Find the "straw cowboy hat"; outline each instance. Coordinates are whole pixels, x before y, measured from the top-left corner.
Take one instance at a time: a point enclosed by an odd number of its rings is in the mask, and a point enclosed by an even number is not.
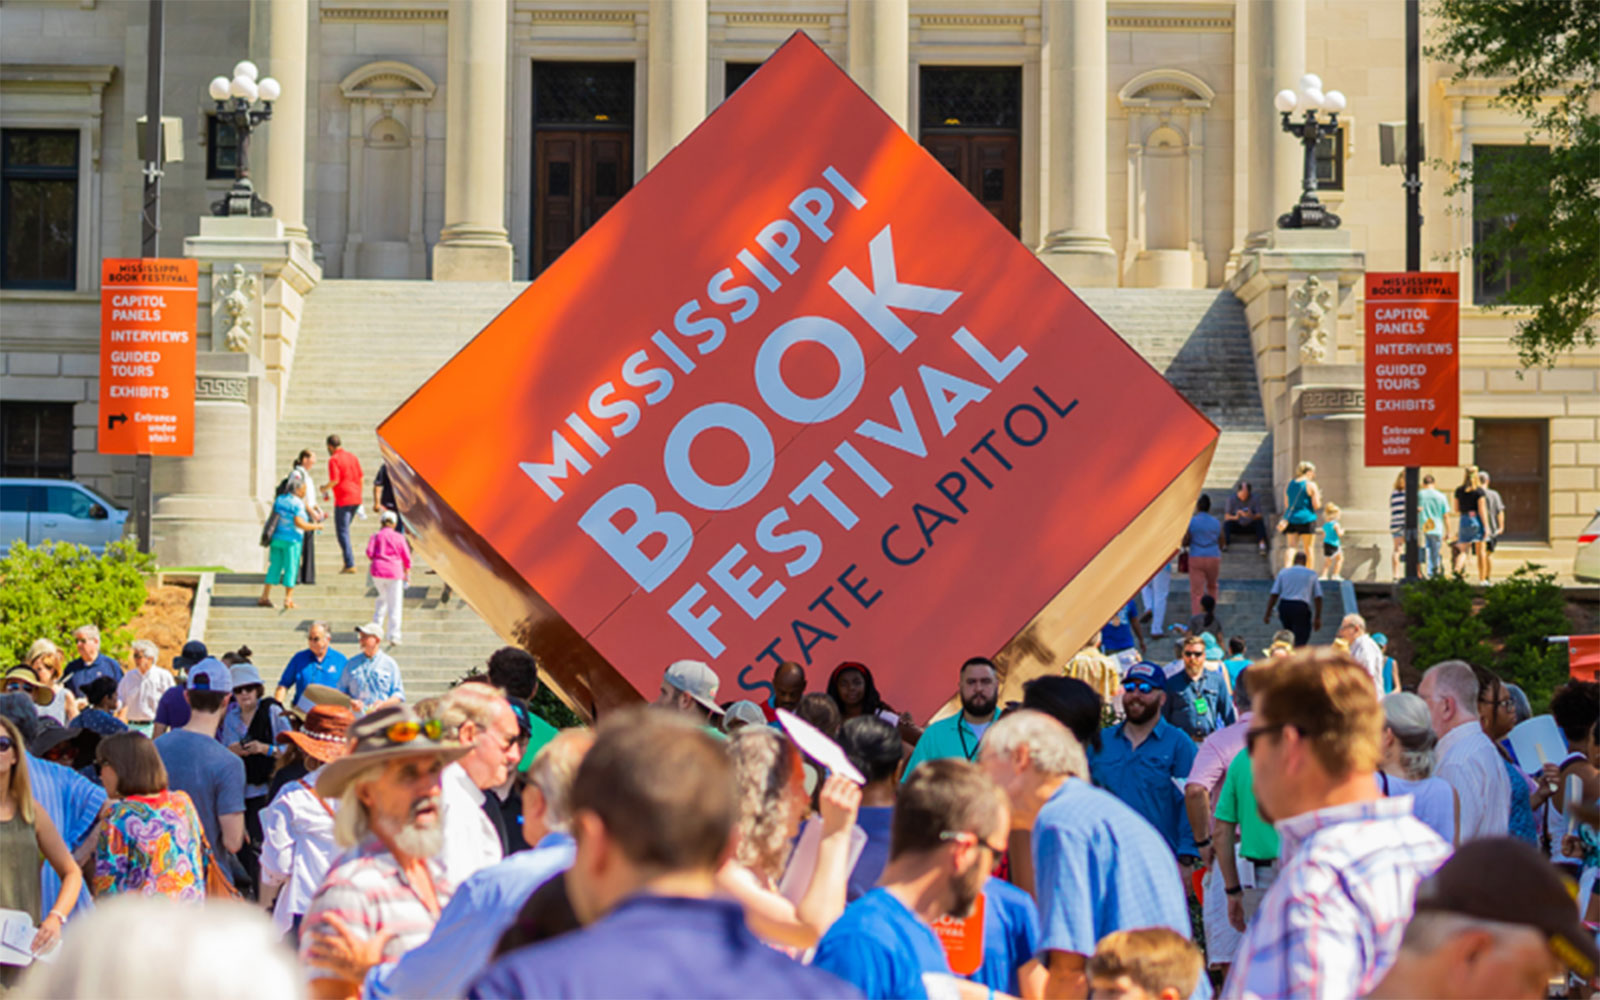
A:
[[[344,757],[350,752],[349,730],[354,720],[354,714],[347,708],[333,706],[315,705],[306,715],[303,727],[300,731],[286,731],[278,736],[278,743],[293,743],[307,756],[325,763]]]
[[[316,785],[317,794],[324,798],[337,798],[342,795],[351,778],[371,765],[402,757],[437,757],[444,763],[453,762],[466,754],[472,748],[455,743],[441,743],[442,727],[437,719],[424,722],[408,707],[397,705],[371,712],[356,720],[349,728],[350,752],[320,768]]]

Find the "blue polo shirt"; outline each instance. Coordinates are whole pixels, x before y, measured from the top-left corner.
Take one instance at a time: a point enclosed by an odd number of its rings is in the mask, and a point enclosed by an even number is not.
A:
[[[965,978],[1011,996],[1021,996],[1018,972],[1037,953],[1039,938],[1039,921],[1033,897],[1015,886],[998,878],[990,877],[984,885],[985,908],[983,934],[983,961],[978,970]]]
[[[103,676],[119,683],[123,675],[122,667],[112,658],[101,653],[92,661],[87,663],[80,658],[74,659],[65,665],[62,682],[65,687],[79,697],[83,697],[83,688],[96,679]]]
[[[1219,670],[1204,669],[1198,678],[1191,679],[1181,668],[1177,673],[1167,678],[1165,686],[1166,696],[1163,717],[1198,743],[1214,732],[1236,721],[1236,714],[1224,674]]]
[[[291,703],[299,708],[309,708],[300,703],[307,685],[315,683],[338,689],[347,660],[346,656],[330,646],[321,661],[317,661],[309,648],[300,650],[288,662],[278,685],[286,688],[293,687]]]
[[[748,928],[740,904],[728,900],[640,895],[626,899],[593,925],[511,952],[492,964],[472,985],[468,996],[477,1000],[530,997],[780,998],[800,997],[845,998],[859,995],[847,984],[819,969],[804,966],[763,943]]]
[[[891,839],[893,806],[863,806],[858,809],[856,824],[868,837],[847,879],[847,902],[853,902],[870,892],[876,885],[886,866]]]
[[[1197,853],[1185,810],[1181,782],[1188,777],[1197,753],[1197,745],[1180,729],[1159,718],[1154,730],[1135,748],[1125,733],[1126,722],[1103,732],[1101,749],[1090,754],[1091,774],[1095,783],[1110,792],[1136,812],[1160,833],[1172,853],[1193,855]]]
[[[940,941],[932,928],[884,888],[877,888],[848,906],[819,941],[812,966],[827,971],[854,986],[869,1000],[925,1000],[929,996],[928,977],[954,979]]]

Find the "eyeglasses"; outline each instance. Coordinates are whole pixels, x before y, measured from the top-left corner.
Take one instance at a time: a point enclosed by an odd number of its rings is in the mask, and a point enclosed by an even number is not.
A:
[[[1186,658],[1197,657],[1203,657],[1205,652],[1202,648],[1201,650],[1184,650],[1182,655]]]
[[[959,841],[967,837],[972,837],[975,845],[989,851],[997,858],[1005,854],[1007,847],[1003,846],[998,848],[991,844],[974,833],[963,831],[945,831],[940,834],[940,841]]]
[[[1478,705],[1492,705],[1509,711],[1513,709],[1514,703],[1511,697],[1507,696],[1499,699],[1483,698],[1479,698]]]
[[[1146,680],[1141,680],[1125,684],[1124,691],[1130,691],[1142,694],[1149,694],[1162,689],[1153,682]]]
[[[1253,755],[1255,745],[1258,738],[1267,734],[1276,734],[1285,729],[1293,729],[1302,737],[1307,735],[1306,730],[1299,726],[1291,724],[1281,724],[1279,725],[1253,728],[1246,731],[1245,738],[1247,754]]]
[[[420,735],[426,735],[429,739],[436,740],[441,738],[443,731],[443,723],[438,719],[430,719],[425,722],[411,721],[394,722],[383,730],[383,734],[388,741],[394,743],[407,743],[413,741]]]

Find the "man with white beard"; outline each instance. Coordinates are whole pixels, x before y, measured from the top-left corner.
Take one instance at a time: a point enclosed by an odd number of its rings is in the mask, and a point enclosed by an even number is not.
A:
[[[311,997],[353,996],[369,968],[392,961],[426,940],[453,891],[437,858],[443,841],[440,775],[445,766],[464,755],[470,748],[440,741],[443,726],[435,719],[424,724],[411,709],[399,704],[370,713],[351,725],[352,753],[321,768],[316,789],[321,798],[338,801],[334,838],[342,847],[353,848],[330,873],[314,897],[302,925],[301,959],[312,970]]]

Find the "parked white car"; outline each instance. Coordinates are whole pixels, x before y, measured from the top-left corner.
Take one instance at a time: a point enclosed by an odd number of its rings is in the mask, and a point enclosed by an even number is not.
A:
[[[1600,509],[1597,509],[1594,517],[1580,533],[1578,539],[1578,548],[1575,554],[1573,566],[1575,578],[1580,582],[1591,583],[1600,583]]]
[[[129,513],[87,487],[68,480],[48,479],[2,478],[0,482],[0,552],[8,550],[14,542],[23,541],[31,545],[59,541],[86,545],[96,554],[101,554],[107,545],[123,537]]]

